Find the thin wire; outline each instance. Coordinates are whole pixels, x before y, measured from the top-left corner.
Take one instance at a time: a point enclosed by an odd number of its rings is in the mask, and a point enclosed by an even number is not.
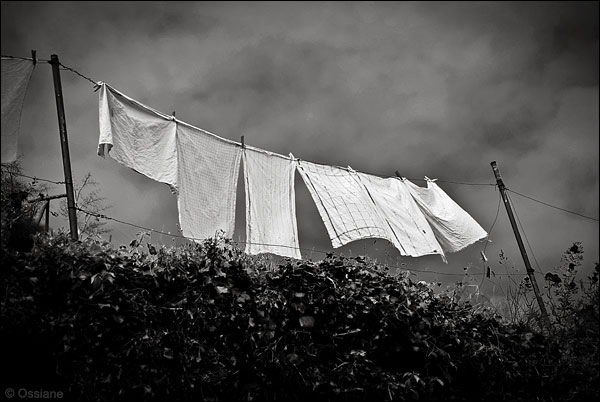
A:
[[[22,57],[7,55],[1,55],[0,57],[5,58],[17,59],[29,61],[34,61],[34,59],[32,58]],[[49,60],[47,60],[36,58],[36,61],[47,62],[49,62]]]
[[[445,180],[437,179],[437,178],[432,181],[443,183],[458,184],[476,186],[497,186],[497,184],[491,183],[474,183],[454,181]],[[350,172],[355,172],[362,173],[382,178],[388,178],[391,176],[386,175],[371,173],[363,171],[352,169],[348,167],[338,166],[333,166]],[[423,179],[403,177],[402,178],[412,181],[427,181],[426,179],[422,178]],[[303,161],[302,159],[298,158],[293,158],[297,161]]]
[[[207,239],[192,238],[156,230],[107,216],[107,215],[96,213],[84,210],[78,207],[76,209],[84,213],[95,217],[113,221],[140,229],[164,235],[188,240],[203,241]],[[238,241],[233,241],[238,244],[250,244],[266,246],[285,247],[306,251],[315,252],[326,254],[331,254],[331,251],[320,250],[283,245],[260,243],[254,243]],[[35,181],[42,181],[57,184],[65,184],[65,181],[55,181],[36,177],[14,172],[10,172],[8,173],[31,179]],[[464,275],[462,274],[454,274],[439,272],[413,270],[419,272],[427,272],[451,275]],[[392,267],[402,269],[400,266],[394,266]],[[497,218],[497,214],[494,223],[494,225]]]
[[[498,193],[498,202],[496,214],[493,222],[488,232],[488,234],[487,238],[489,239],[489,235],[490,236],[497,221],[499,214],[501,203],[502,198],[500,193]],[[485,263],[486,262],[483,258],[484,255],[485,257],[485,252],[489,243],[490,242],[486,240],[485,245],[482,251],[483,254],[482,259],[483,276],[479,286],[480,290],[482,286],[487,275]],[[487,278],[490,279],[491,282],[491,278]]]
[[[488,232],[488,239],[492,232],[495,225],[497,221],[499,214],[501,203],[501,199],[502,199],[500,194],[498,194],[498,202],[496,214],[493,222]],[[489,243],[490,242],[486,241],[483,251],[485,254],[485,251]]]
[[[534,253],[530,243],[524,229],[516,210],[514,203],[513,203],[509,194],[507,194],[507,197],[512,205],[512,208],[515,216],[519,225],[524,236],[531,253],[538,269],[542,274],[545,274],[542,270],[540,266]]]
[[[204,241],[208,239],[189,237],[165,232],[145,227],[128,222],[113,218],[106,215],[88,211],[82,209],[78,207],[76,209],[86,214],[96,217],[114,221],[127,225],[131,226],[148,231],[169,236],[183,239],[187,240],[200,241]],[[240,244],[251,244],[269,246],[285,247],[308,251],[324,253],[326,254],[331,252],[321,250],[317,250],[305,248],[298,248],[293,246],[272,244],[260,243],[252,243],[240,241],[232,241],[233,243]]]
[[[451,276],[464,276],[467,274],[463,273],[454,273],[444,272],[432,271],[413,269],[397,266],[393,266],[392,264],[391,268],[397,268],[405,271],[416,272],[427,273],[444,275]]]
[[[42,181],[51,183],[56,184],[66,184],[66,182],[64,181],[54,181],[46,179],[30,176],[23,174],[15,172],[8,172],[8,174],[20,176],[25,177],[31,179],[35,181]]]
[[[442,180],[436,179],[436,181],[443,183],[459,184],[463,185],[480,186],[496,186],[496,184],[488,183],[471,183],[454,181]],[[85,79],[91,82],[94,86],[98,86],[97,82],[73,69],[64,65],[65,64],[59,63],[65,69],[71,71]],[[362,173],[370,174],[376,176],[385,177],[383,176],[377,175],[365,172]],[[200,129],[205,132],[213,135],[217,135],[207,132],[206,130]],[[410,180],[425,180],[423,179],[409,179]],[[349,170],[348,168],[340,167],[344,169]],[[301,159],[295,158],[297,161]],[[284,155],[283,157],[287,159]],[[183,123],[185,122],[180,122]]]
[[[59,66],[64,70],[70,71],[87,80],[93,84],[94,86],[98,86],[97,82],[86,76],[74,69],[65,65],[59,61]],[[25,60],[30,61],[34,61],[34,59],[32,58],[21,57],[15,56],[5,55],[3,55],[0,57],[7,58]],[[39,59],[36,58],[35,62],[36,61],[51,63],[51,60]]]
[[[561,210],[570,213],[592,220],[599,221],[599,219],[580,214],[575,212],[571,211],[558,207],[552,205],[506,188],[507,190],[512,192],[516,194],[547,206]],[[498,184],[488,183],[474,183],[454,181],[437,179],[436,181],[443,183],[458,184],[462,185],[479,186],[495,186]],[[74,69],[65,65],[59,61],[59,65],[63,67],[63,69],[70,71],[89,81],[96,87],[98,81],[93,80]],[[0,57],[19,59],[25,60],[29,60],[33,61],[33,58],[29,58],[5,55],[3,55]],[[425,180],[423,179],[408,178],[408,180],[414,181],[417,180]],[[376,176],[384,177],[385,176],[362,172]],[[37,60],[46,62],[50,62],[49,60],[37,59]]]
[[[124,221],[114,218],[108,216],[104,214],[101,214],[84,210],[76,206],[76,210],[81,212],[95,217],[113,221],[140,229],[157,233],[169,236],[174,237],[192,240],[201,240],[203,239],[186,238],[185,236],[168,233],[145,227]]]
[[[66,66],[60,62],[59,61],[59,65],[63,67],[64,70],[67,70],[72,72],[89,81],[95,86],[99,85],[98,84],[97,81],[95,81],[88,77],[84,75],[72,68]]]
[[[191,238],[180,235],[160,231],[110,217],[106,215],[92,212],[84,210],[78,207],[75,208],[83,213],[99,218],[110,220],[137,228],[152,232],[161,234],[172,237],[180,238],[188,240],[201,241],[207,240],[208,239]],[[465,273],[454,273],[413,269],[409,269],[405,267],[396,265],[385,265],[391,268],[395,268],[407,271],[436,274],[454,276],[463,276],[468,275]],[[329,251],[304,248],[298,248],[296,249],[307,251],[336,255],[333,251]],[[251,243],[253,244],[270,246],[274,246],[295,248],[297,247],[273,244],[255,243]],[[232,243],[239,244],[247,244],[250,242],[236,241],[232,241]],[[514,274],[506,274],[509,276],[515,275],[513,276],[526,275],[516,273]]]
[[[203,241],[208,239],[189,238],[181,235],[173,234],[145,227],[107,216],[107,215],[95,213],[76,207],[76,209],[83,213],[99,218],[110,220],[137,228],[152,232],[157,233],[176,238],[181,238],[187,240]],[[452,276],[465,276],[469,273],[454,273],[413,269],[412,269],[397,265],[385,264],[387,267],[392,268],[400,269],[404,271],[425,273]],[[304,248],[296,248],[302,250],[321,253],[328,255],[335,255],[335,252]],[[271,244],[259,243],[252,243],[250,244],[295,248],[297,247]],[[526,275],[526,273],[506,273],[499,276],[521,276]],[[235,244],[249,244],[249,242],[237,241],[231,241]]]
[[[593,220],[598,222],[600,220],[597,218],[595,218],[588,216],[575,212],[558,207],[544,202],[536,199],[532,197],[525,195],[510,189],[507,188],[505,189],[509,191],[523,197],[550,207],[566,212],[580,216],[588,219]]]
[[[462,185],[479,186],[494,186],[494,187],[498,184],[488,183],[470,183],[466,182],[450,181],[446,180],[436,179],[435,181],[443,183],[458,184]],[[419,180],[419,179],[410,179],[409,177],[409,180]],[[424,180],[425,179],[421,179],[420,180]]]

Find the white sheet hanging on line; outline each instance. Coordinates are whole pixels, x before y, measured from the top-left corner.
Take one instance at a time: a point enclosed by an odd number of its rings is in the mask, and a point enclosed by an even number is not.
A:
[[[226,237],[232,237],[235,225],[235,210],[237,185],[241,155],[241,148],[240,144],[224,139],[179,121],[177,127],[177,143],[179,167],[178,186],[179,186],[178,201],[180,223],[184,236],[196,239],[214,238],[218,230],[223,230]]]
[[[383,178],[363,173],[356,173],[359,178],[364,185],[379,212],[386,221],[391,232],[392,244],[399,250],[401,255],[411,256],[415,257],[432,254],[440,254],[445,261],[444,253],[441,246],[436,239],[434,232],[408,190],[397,178]]]
[[[419,207],[427,219],[444,251],[451,252],[457,252],[479,240],[488,236],[487,232],[464,210],[443,191],[433,180],[426,178],[427,182],[427,188],[423,188],[418,186],[406,179],[402,180]]]
[[[379,214],[364,187],[357,178],[356,173],[337,167],[316,164],[300,160],[298,164],[298,169],[314,201],[332,242],[333,247],[337,248],[352,241],[369,238],[382,238],[393,242],[387,223]]]
[[[300,259],[301,255],[299,248],[296,216],[294,176],[296,165],[295,159],[250,147],[243,149],[244,177],[246,188],[246,253],[251,254],[270,253]]]
[[[98,151],[98,155],[103,156],[107,153],[117,162],[157,181],[168,184],[174,191],[177,187],[177,166],[176,123],[173,117],[154,110],[130,98],[104,83],[100,83],[99,102],[99,117],[100,131]]]
[[[7,58],[1,58],[1,163],[10,163],[17,159],[20,123],[24,100],[34,67],[33,60],[27,60]]]

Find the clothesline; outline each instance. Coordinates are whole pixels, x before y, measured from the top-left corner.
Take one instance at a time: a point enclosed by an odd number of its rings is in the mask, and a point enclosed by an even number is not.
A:
[[[184,236],[158,230],[146,227],[122,220],[116,218],[110,217],[105,214],[96,213],[77,207],[77,210],[85,214],[99,218],[117,222],[126,225],[147,231],[176,238],[195,241],[203,241],[207,239],[191,239]],[[410,271],[434,274],[458,276],[465,276],[466,273],[461,274],[442,272],[421,270],[411,269],[407,269],[401,266],[385,264],[393,268],[402,269]],[[57,184],[64,184],[64,182],[53,181],[13,172],[12,174],[36,180],[45,181]],[[328,251],[311,248],[299,248],[299,250],[327,254],[335,254],[331,251]],[[527,275],[524,273],[506,273],[499,276],[522,276]],[[488,232],[491,233],[498,217],[499,209],[498,207],[495,218]],[[247,242],[231,240],[234,244],[246,244]],[[543,274],[545,273],[538,269],[537,273]],[[487,247],[488,241],[484,248],[484,252]],[[282,247],[287,247],[284,245],[276,245]],[[482,282],[486,277],[484,276]]]
[[[556,206],[508,188],[505,189],[508,191],[514,193],[520,196],[549,207],[562,211],[576,215],[591,220],[595,221],[599,221],[599,219],[581,214],[577,212],[572,211]],[[34,176],[31,176],[14,172],[10,172],[10,174],[28,178],[37,181],[42,181],[60,185],[66,183],[64,181],[60,181],[47,179]],[[437,182],[463,185],[484,186],[492,186],[496,187],[496,184],[480,183],[469,183],[454,181],[447,181],[438,179]],[[407,178],[408,180],[413,181],[425,181],[425,179]],[[368,173],[379,177],[384,177],[376,174]]]
[[[426,230],[420,229],[424,228],[423,224],[418,224],[417,226],[411,229],[409,228],[412,223],[408,227],[405,225],[409,222],[404,223],[395,230],[393,226],[389,227],[393,230],[389,234],[394,233],[394,237],[389,237],[389,235],[385,234],[388,229],[384,222],[387,222],[389,226],[400,215],[394,214],[391,219],[386,218],[381,222],[376,220],[372,223],[368,221],[379,214],[377,213],[366,211],[366,215],[359,210],[355,210],[356,206],[360,207],[364,205],[368,204],[368,200],[359,201],[358,199],[352,202],[352,208],[349,209],[340,216],[343,220],[334,220],[338,218],[332,219],[331,213],[335,208],[336,214],[339,207],[350,208],[346,205],[346,201],[342,200],[340,204],[338,201],[333,201],[338,197],[334,194],[328,194],[327,196],[330,200],[328,206],[324,209],[320,207],[319,211],[326,225],[332,239],[335,240],[338,236],[339,231],[335,226],[337,225],[346,232],[341,232],[343,236],[346,233],[350,233],[355,230],[358,230],[357,235],[343,238],[344,240],[337,244],[338,247],[347,242],[364,238],[370,238],[374,237],[387,239],[393,242],[399,249],[404,250],[404,255],[411,255],[415,256],[434,253],[440,253],[445,260],[443,252],[441,252],[440,248],[433,243],[432,242],[430,247],[429,245],[425,246],[424,243],[411,251],[409,249],[405,249],[405,243],[410,243],[417,239],[413,237],[413,241],[409,238],[403,238],[401,242],[395,242],[394,239],[399,240],[397,233],[409,233],[411,231],[415,234],[421,232],[426,233]],[[193,126],[187,123],[177,120],[174,115],[172,116],[167,115],[140,103],[115,90],[115,89],[109,87],[112,92],[117,94],[128,101],[134,104],[139,108],[153,114],[159,118],[176,124],[172,127],[177,127],[178,135],[178,141],[185,134],[179,133],[179,127],[186,127],[192,130],[190,132],[193,137],[197,133],[202,133],[209,136],[214,140],[221,143],[235,146],[244,149],[243,156],[244,158],[248,158],[246,150],[251,150],[263,155],[274,156],[287,161],[293,161],[298,163],[299,170],[307,185],[310,180],[311,184],[318,176],[324,173],[305,173],[304,167],[306,164],[316,166],[316,164],[313,164],[294,157],[292,154],[288,157],[272,152],[253,147],[223,138],[207,131]],[[439,225],[436,236],[438,236],[438,240],[442,239],[446,236],[450,236],[448,238],[449,243],[445,243],[444,248],[446,248],[450,251],[457,251],[476,240],[476,236],[470,239],[460,240],[461,233],[458,233],[459,237],[456,237],[456,230],[467,230],[467,228],[470,224],[464,227],[464,223],[460,223],[457,221],[451,225],[458,224],[455,229],[450,227],[450,231],[446,231],[449,229],[446,223]],[[218,214],[213,213],[210,217],[214,218],[222,216],[220,215],[225,215],[225,221],[222,223],[229,222],[230,227],[232,221],[231,204],[235,197],[235,186],[238,184],[234,183],[232,187],[228,187],[226,192],[222,192],[220,195],[227,194],[231,197],[226,198],[227,202],[225,202],[226,209],[220,209]],[[180,179],[175,179],[176,176],[168,177],[154,177],[141,170],[140,173],[147,175],[147,176],[156,180],[165,182],[175,188],[180,185],[196,188],[199,188],[199,182],[193,180],[186,184],[185,183],[185,179],[186,175],[180,176]],[[329,191],[324,187],[317,190],[312,184],[309,190],[314,189],[316,190],[310,192],[316,202],[318,207],[325,206],[321,199],[322,194]],[[105,94],[107,85],[102,82],[96,82],[73,69],[60,64],[65,69],[71,71],[94,84],[95,90],[102,88]],[[349,173],[355,177],[361,177],[360,174],[364,175],[366,180],[368,176],[381,178],[383,176],[375,175],[370,175],[355,171],[355,170],[349,167],[335,167],[329,166],[329,168],[333,168]],[[122,159],[117,161],[133,169],[138,170],[135,159],[137,155],[129,155],[127,160]],[[206,205],[201,201],[206,201],[203,199],[195,199],[191,205],[195,212],[191,215],[186,216],[187,220],[197,219],[196,217],[198,212],[197,205]],[[112,146],[112,138],[107,139],[103,138],[102,121],[102,115],[101,118],[101,137],[99,143],[99,152],[101,146],[106,146],[104,145]],[[231,172],[236,171],[240,155],[238,154],[237,159],[231,159],[231,162],[225,161],[226,163],[230,163]],[[434,232],[436,227],[437,212],[433,209],[432,212],[428,212],[433,220],[429,220],[429,224],[434,224]],[[495,186],[495,184],[484,183],[451,182],[456,184],[475,185],[488,185]],[[361,219],[358,221],[354,220],[350,222],[349,230],[347,231],[345,219],[356,217]],[[428,184],[427,191],[430,191],[430,185],[432,186],[432,190],[437,190],[432,180],[425,178]],[[420,197],[419,193],[426,190],[415,189],[413,192],[413,197],[417,197],[416,200]],[[182,211],[187,214],[188,207],[180,208],[180,222],[183,226],[183,221],[181,215]],[[293,229],[295,241],[297,241],[295,234],[295,212],[293,212]],[[363,186],[368,191],[367,183],[365,182],[357,188],[360,192]],[[268,233],[268,227],[265,227],[258,231],[260,233]],[[356,195],[356,191],[353,188],[350,192],[346,193],[349,196]],[[247,168],[243,171],[246,175],[247,186],[251,184],[248,180]],[[139,148],[139,144],[132,146],[131,150],[136,150],[137,153]],[[378,232],[378,229],[373,232],[369,227],[374,229],[378,228],[383,228],[384,232]],[[267,245],[272,243],[247,242],[250,244],[263,244]],[[182,147],[179,153],[188,152],[186,147]],[[380,204],[377,208],[381,209],[382,207],[387,201],[381,201]],[[473,221],[474,224],[479,228],[469,236],[474,236],[476,231],[480,230],[479,226]],[[465,218],[460,218],[472,221],[469,215],[465,214]],[[185,197],[180,197],[179,201],[187,202]],[[170,147],[165,147],[164,144],[159,144],[162,149],[167,149]],[[419,208],[430,208],[425,203]],[[459,212],[463,212],[461,208],[450,207],[455,209]],[[112,120],[113,118],[112,110],[110,114],[110,119],[104,121]],[[150,150],[150,153],[148,153],[151,157],[157,154],[152,154],[153,150]],[[33,59],[20,58],[26,60],[33,60],[35,63],[35,54]],[[220,162],[220,158],[218,158],[213,161],[216,163]],[[260,219],[259,218],[255,224],[261,225]],[[268,215],[263,215],[263,219],[269,219]],[[247,203],[249,204],[250,200],[247,194]],[[228,232],[234,230],[228,226]],[[377,204],[371,194],[370,198]],[[307,178],[311,175],[315,176],[311,179]],[[248,217],[253,216],[249,211]],[[446,198],[450,203],[451,201],[446,195]],[[258,252],[265,251],[269,251],[267,250],[258,250]],[[411,216],[415,216],[417,215],[413,212]],[[378,194],[377,190],[373,194],[377,195]],[[352,216],[355,212],[359,215]],[[138,138],[144,138],[144,136],[138,136]],[[199,141],[196,137],[193,141]],[[184,180],[179,182],[182,176]],[[332,211],[326,211],[328,207]],[[222,225],[218,221],[216,225]],[[189,238],[194,236],[187,235],[188,239]],[[112,123],[108,123],[110,128],[112,124]],[[393,184],[397,182],[392,179]],[[296,249],[297,247],[292,246],[291,248]],[[163,138],[159,138],[160,141],[163,141]],[[351,186],[357,183],[350,183]],[[330,187],[336,184],[329,184]],[[173,134],[175,129],[171,129]],[[441,193],[444,197],[445,193],[441,192]],[[246,229],[250,231],[250,226]],[[328,227],[327,222],[331,223]],[[162,152],[161,150],[157,150],[157,152]],[[260,200],[260,197],[254,200]],[[402,178],[403,181],[408,179]],[[103,107],[101,104],[101,112]],[[199,155],[197,151],[195,155]],[[141,152],[139,156],[143,156]],[[291,198],[293,200],[293,192]],[[365,221],[365,217],[369,218]],[[414,224],[416,222],[413,217]],[[279,225],[284,227],[287,225]],[[477,234],[477,236],[481,236],[481,234]],[[190,158],[193,156],[190,153]],[[227,166],[223,165],[224,169]],[[209,176],[212,173],[208,172]],[[429,199],[429,194],[426,198]],[[334,205],[337,202],[339,205]],[[292,193],[293,191],[293,184],[292,186]],[[108,111],[108,108],[104,109]],[[145,133],[149,133],[147,130]],[[219,184],[219,181],[215,182]],[[368,184],[371,186],[374,184]],[[452,242],[458,242],[455,244]],[[165,179],[170,179],[171,181]],[[213,179],[213,184],[215,184]],[[334,247],[336,246],[334,242]]]
[[[291,153],[287,156],[228,140],[167,115],[137,101],[103,82],[99,82],[99,100],[100,132],[98,143],[98,156],[108,154],[113,160],[152,179],[169,185],[177,196],[179,219],[183,235],[190,238],[204,238],[220,228],[228,235],[233,234],[237,183],[241,159],[246,190],[246,252],[250,254],[272,253],[299,259],[295,203],[294,172],[298,171],[305,183],[324,223],[334,248],[353,241],[369,238],[387,239],[404,255],[415,257],[438,253],[445,262],[447,252],[457,252],[487,235],[481,226],[429,178],[425,189],[404,178],[383,178],[359,172],[351,168],[317,164],[297,158]],[[291,247],[276,248],[259,244],[284,244]]]
[[[588,219],[593,220],[598,222],[600,220],[597,218],[595,218],[588,216],[562,208],[549,204],[518,192],[511,189],[506,188],[507,191],[514,193],[520,196],[536,202],[552,208],[553,208],[579,216]]]
[[[507,190],[514,192],[516,194],[547,206],[553,208],[584,217],[596,221],[600,220],[597,218],[591,217],[550,204],[507,188]],[[477,183],[437,179],[438,182],[443,183],[476,186],[498,186],[494,183]],[[99,81],[91,79],[78,71],[61,63],[61,65],[66,70],[70,71],[91,82],[97,88]],[[33,58],[22,57],[9,55],[3,55],[0,57],[6,58],[19,59],[24,60],[33,61]],[[412,181],[424,181],[425,179],[406,177]],[[363,172],[381,177],[385,177],[387,176],[373,173]],[[38,61],[49,62],[49,60],[43,59],[37,59]],[[205,130],[201,130],[209,134],[216,135]],[[187,123],[177,120],[185,125]],[[61,184],[65,182],[57,182]],[[247,147],[251,146],[246,145]]]
[[[95,217],[113,221],[140,229],[176,238],[180,238],[186,240],[204,241],[209,239],[190,239],[183,236],[165,232],[145,227],[121,220],[107,216],[108,215],[87,211],[77,207],[77,209],[81,212]],[[453,273],[434,271],[413,269],[413,268],[408,269],[404,266],[385,264],[384,265],[391,268],[401,269],[407,271],[411,271],[432,274],[436,274],[454,276],[467,276],[469,272],[461,273]],[[299,248],[299,250],[320,253],[337,255],[332,251],[320,250],[312,248]],[[528,273],[503,273],[502,274],[498,274],[495,276],[524,276]],[[489,231],[491,233],[498,217],[499,207],[494,221]],[[232,243],[239,244],[245,244],[248,242],[231,240]],[[543,271],[539,270],[534,272],[542,275],[546,274]],[[284,246],[282,245],[278,245],[268,244],[272,246]],[[485,280],[485,270],[483,273]],[[484,249],[487,247],[488,241]]]
[[[274,152],[268,151],[221,137],[204,129],[196,127],[188,123],[178,119],[173,115],[168,115],[145,105],[139,104],[142,106],[162,117],[169,119],[171,119],[179,124],[183,124],[195,129],[199,130],[207,134],[217,137],[221,140],[229,142],[241,147],[245,147],[260,152],[267,152],[274,156],[278,156],[287,160],[289,157]],[[95,91],[99,88],[101,81],[94,80],[85,75],[73,68],[67,66],[62,63],[59,63],[63,70],[66,70],[72,72],[77,75],[92,83]],[[435,179],[441,183],[459,184],[477,186],[497,186],[493,183],[472,183],[439,179]],[[3,55],[0,57],[30,61],[50,62],[50,60],[36,58],[36,59],[25,57],[7,55]],[[358,171],[380,177],[389,177],[385,175]],[[412,178],[406,178],[412,181],[423,181],[426,179]],[[348,170],[348,167],[336,166],[337,168]],[[302,161],[302,158],[295,158],[296,161]],[[136,101],[128,97],[131,101]]]
[[[106,215],[92,212],[77,207],[77,210],[85,214],[99,218],[113,221],[147,231],[151,232],[176,238],[180,238],[185,240],[200,241],[204,241],[209,239],[196,239],[188,238],[184,236],[170,233],[149,228],[114,218],[110,217]],[[433,274],[437,274],[453,276],[465,276],[469,273],[455,273],[421,270],[411,268],[409,269],[401,265],[397,265],[383,264],[390,268],[403,269],[401,270]],[[321,250],[312,248],[306,248],[298,247],[299,250],[324,254],[337,255],[334,251]],[[508,273],[500,275],[513,276],[523,276],[527,273]],[[246,244],[249,242],[243,241],[230,240],[233,244]],[[271,246],[277,246],[288,247],[284,245],[265,244]]]

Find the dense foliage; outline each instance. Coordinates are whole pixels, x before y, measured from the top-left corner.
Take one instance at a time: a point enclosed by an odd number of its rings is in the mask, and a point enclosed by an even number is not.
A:
[[[0,223],[1,240],[2,247],[24,251],[28,250],[33,246],[32,235],[41,231],[38,222],[41,203],[34,203],[26,202],[27,199],[37,198],[43,196],[47,188],[36,180],[26,183],[21,180],[21,169],[19,161],[8,164],[2,164],[0,170],[0,179],[1,189],[0,196],[1,206]]]
[[[592,280],[591,301],[573,309],[573,327],[561,329],[561,336],[506,322],[488,310],[457,303],[448,294],[436,294],[430,284],[388,274],[385,269],[360,257],[351,259],[331,255],[319,262],[287,260],[271,270],[239,251],[223,238],[175,248],[160,247],[135,241],[118,249],[91,239],[73,243],[66,236],[38,237],[30,252],[19,252],[3,244],[0,278],[0,328],[3,366],[7,369],[2,381],[4,387],[63,390],[66,400],[163,400],[301,401],[310,399],[334,401],[395,400],[444,401],[487,400],[524,401],[591,400],[598,398],[598,272]]]

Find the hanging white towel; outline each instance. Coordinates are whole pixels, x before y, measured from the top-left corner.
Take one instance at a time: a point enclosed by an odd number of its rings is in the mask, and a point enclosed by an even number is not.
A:
[[[383,178],[363,173],[356,173],[364,185],[379,212],[385,220],[391,233],[392,244],[399,250],[401,255],[411,256],[415,257],[432,254],[440,254],[445,259],[443,249],[436,239],[434,232],[406,187],[396,178]]]
[[[407,188],[421,210],[427,219],[444,251],[451,252],[456,252],[481,239],[487,237],[487,233],[473,218],[454,201],[435,183],[431,180],[427,178],[427,188],[423,188],[416,185],[405,178],[402,182]]]
[[[182,122],[177,123],[177,143],[179,167],[178,187],[179,185],[178,202],[180,223],[184,236],[196,239],[214,238],[221,229],[226,237],[232,237],[235,225],[235,210],[237,185],[241,155],[241,148],[239,144],[216,136]]]
[[[103,157],[106,149],[108,154],[117,162],[157,181],[168,184],[174,190],[177,186],[177,164],[176,123],[173,117],[154,110],[132,99],[103,83],[100,83],[99,104],[99,118],[100,130],[98,154]]]
[[[244,170],[244,178],[246,186],[246,253],[251,254],[270,253],[300,259],[301,255],[299,248],[295,204],[295,195],[294,178],[296,162],[291,158],[246,146],[243,152]]]
[[[301,161],[297,167],[315,203],[335,249],[352,241],[369,238],[381,238],[393,241],[387,224],[378,213],[364,187],[356,177],[356,173],[337,167],[316,164],[309,162]]]
[[[33,60],[26,60],[7,58],[1,58],[1,163],[10,163],[17,159],[19,129],[24,100],[34,67]]]

